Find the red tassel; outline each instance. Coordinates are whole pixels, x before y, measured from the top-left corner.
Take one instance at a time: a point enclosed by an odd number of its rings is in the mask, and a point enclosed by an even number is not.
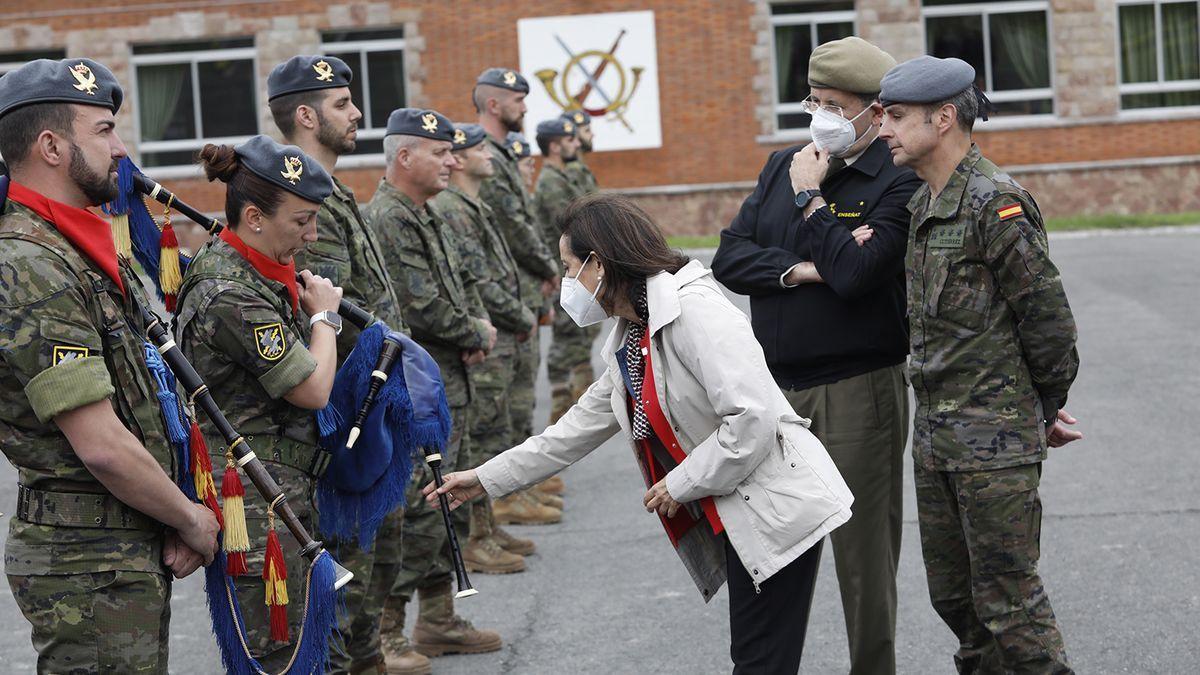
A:
[[[175,313],[177,305],[177,296],[173,293],[164,293],[164,305],[167,312],[173,314]]]
[[[191,468],[193,475],[194,484],[198,498],[214,513],[220,527],[224,529],[224,521],[222,512],[217,502],[215,485],[212,475],[212,464],[204,438],[197,422],[193,419],[190,431]]]
[[[290,641],[286,607],[288,603],[288,598],[286,582],[287,574],[282,548],[274,528],[274,513],[269,511],[267,542],[264,560],[263,577],[265,585],[265,602],[270,611],[270,638],[281,643]]]
[[[227,563],[226,574],[231,577],[246,575],[249,573],[245,552],[229,552],[226,557]]]

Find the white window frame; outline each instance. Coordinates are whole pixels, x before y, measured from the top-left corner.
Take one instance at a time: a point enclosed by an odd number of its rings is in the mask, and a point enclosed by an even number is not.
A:
[[[132,54],[130,60],[134,70],[131,85],[132,101],[138,101],[138,67],[145,65],[169,65],[188,64],[191,70],[194,123],[199,137],[192,139],[183,139],[164,141],[144,141],[141,136],[140,111],[134,117],[139,157],[146,152],[165,152],[185,150],[199,150],[207,143],[232,145],[246,141],[256,134],[223,137],[204,137],[201,116],[201,108],[204,104],[201,95],[198,70],[198,63],[228,60],[250,60],[255,78],[252,88],[254,99],[253,110],[259,111],[258,63],[256,47],[245,47],[146,54]],[[198,171],[198,167],[186,165],[166,165],[151,167],[146,170],[157,175],[169,176],[190,174]],[[260,115],[255,114],[256,133],[261,133]]]
[[[781,102],[778,81],[777,65],[776,28],[782,26],[809,25],[811,44],[817,46],[817,29],[820,24],[852,23],[853,36],[858,34],[857,10],[844,10],[842,11],[778,14],[771,14],[769,26],[772,100],[772,127],[777,135],[798,136],[808,137],[809,133],[807,128],[781,128],[779,124],[779,115],[803,113],[801,102]]]
[[[374,39],[322,42],[320,49],[321,55],[342,54],[350,52],[357,52],[359,56],[359,63],[352,66],[355,77],[362,80],[363,101],[355,102],[363,113],[365,119],[370,113],[370,86],[369,75],[363,66],[367,53],[401,51],[405,58],[405,80],[407,84],[408,63],[407,62],[407,38],[393,38],[391,39]],[[373,153],[369,154],[347,155],[339,158],[339,165],[350,168],[378,164],[384,161],[384,153]],[[361,140],[374,140],[383,138],[386,133],[386,118],[381,125],[358,129],[357,138]],[[370,120],[374,124],[378,124],[379,120]],[[408,94],[406,85],[406,99]]]
[[[1051,99],[1052,112],[1045,114],[1011,115],[994,115],[989,123],[991,127],[1012,125],[1022,126],[1026,123],[1058,119],[1058,107],[1055,94],[1057,77],[1054,52],[1053,15],[1049,0],[1027,0],[1023,2],[1009,2],[993,4],[982,3],[929,6],[922,6],[922,30],[927,33],[926,19],[961,16],[981,16],[984,54],[985,95],[993,102],[1000,103],[1040,99]],[[1047,51],[1050,85],[1046,88],[999,91],[993,91],[992,59],[990,39],[990,17],[998,14],[1021,13],[1041,10],[1046,15],[1047,31]]]
[[[1178,4],[1185,0],[1119,0],[1116,4],[1115,29],[1115,48],[1118,59],[1117,67],[1118,89],[1118,97],[1133,94],[1160,93],[1200,90],[1200,79],[1165,81],[1162,32],[1162,4]],[[1156,82],[1124,83],[1120,81],[1123,68],[1121,42],[1120,11],[1123,6],[1154,5],[1156,53]],[[1167,106],[1125,109],[1118,99],[1119,116],[1134,118],[1151,116],[1157,119],[1164,113],[1192,115],[1200,113],[1200,106]]]

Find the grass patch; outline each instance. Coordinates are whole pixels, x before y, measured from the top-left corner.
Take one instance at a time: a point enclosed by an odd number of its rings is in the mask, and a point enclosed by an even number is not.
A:
[[[1176,226],[1200,224],[1200,210],[1167,214],[1131,214],[1127,215],[1113,214],[1070,216],[1046,219],[1047,231],[1075,231],[1099,229],[1125,229],[1167,226]],[[674,248],[692,249],[715,248],[719,245],[719,235],[707,236],[671,236],[667,238],[668,244]]]

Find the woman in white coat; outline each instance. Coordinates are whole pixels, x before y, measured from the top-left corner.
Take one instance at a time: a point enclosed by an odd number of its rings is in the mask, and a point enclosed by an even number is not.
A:
[[[646,480],[645,508],[657,511],[673,544],[706,602],[727,579],[730,596],[731,655],[735,673],[797,673],[823,537],[850,518],[852,496],[823,447],[807,429],[808,421],[795,415],[772,378],[746,316],[726,299],[707,268],[670,249],[655,223],[631,201],[608,195],[594,195],[577,200],[561,215],[562,307],[579,325],[590,325],[613,315],[619,319],[603,350],[606,371],[556,424],[475,469],[448,474],[441,492],[449,496],[452,508],[486,492],[492,499],[534,485],[573,464],[619,432],[625,435]],[[435,487],[425,486],[426,498],[436,504]]]

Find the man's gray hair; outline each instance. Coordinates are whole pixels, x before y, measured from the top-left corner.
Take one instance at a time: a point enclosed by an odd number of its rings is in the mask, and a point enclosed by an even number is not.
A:
[[[411,149],[417,145],[421,139],[419,137],[405,134],[392,134],[384,137],[383,142],[383,146],[386,164],[390,165],[395,161],[401,148],[407,148]]]
[[[959,127],[968,134],[972,132],[974,123],[979,114],[979,98],[973,85],[946,100],[927,106],[927,118],[931,119],[933,113],[946,104],[955,106]]]

